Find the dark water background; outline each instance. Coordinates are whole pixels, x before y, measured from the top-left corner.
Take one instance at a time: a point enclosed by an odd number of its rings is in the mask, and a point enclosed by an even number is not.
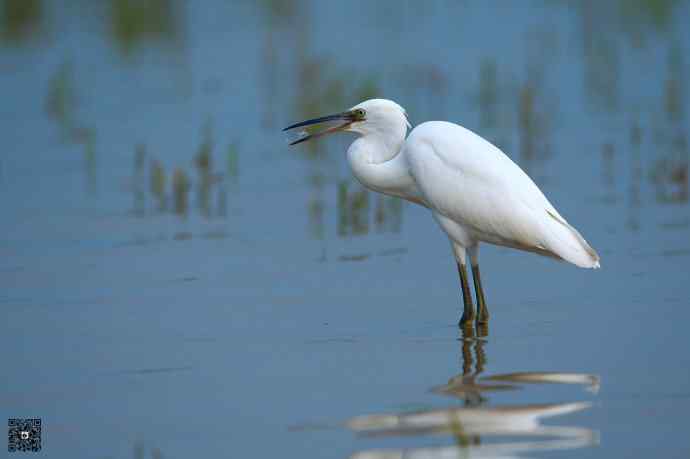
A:
[[[121,0],[91,1],[2,0],[0,4],[0,344],[2,359],[0,417],[42,417],[45,457],[288,457],[343,458],[361,451],[361,457],[448,457],[556,456],[561,457],[689,457],[687,419],[690,403],[688,142],[689,2],[668,0],[486,2],[477,0],[424,2],[333,2]],[[457,276],[447,240],[424,209],[367,192],[351,179],[344,156],[347,135],[290,150],[279,129],[292,122],[345,109],[372,95],[394,99],[406,108],[414,125],[433,118],[456,121],[492,140],[529,172],[564,216],[580,229],[602,256],[602,270],[582,270],[531,255],[487,246],[482,249],[483,276],[493,321],[487,338],[462,340],[456,325],[461,307]],[[498,387],[481,377],[519,372],[583,373],[584,384],[547,384],[542,374],[531,385],[509,374]],[[544,403],[555,404],[546,425],[564,427],[566,432],[540,431],[530,419],[542,419]],[[352,432],[354,427],[384,422],[386,432]],[[348,419],[371,414],[403,415],[391,418],[363,418],[343,426]]]

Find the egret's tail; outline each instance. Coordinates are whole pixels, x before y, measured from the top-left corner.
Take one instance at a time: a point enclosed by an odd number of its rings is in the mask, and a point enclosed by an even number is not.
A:
[[[547,212],[554,222],[554,224],[548,225],[545,242],[549,250],[553,252],[561,258],[582,268],[600,268],[600,258],[596,251],[591,247],[575,228],[574,228],[558,214],[547,209]]]

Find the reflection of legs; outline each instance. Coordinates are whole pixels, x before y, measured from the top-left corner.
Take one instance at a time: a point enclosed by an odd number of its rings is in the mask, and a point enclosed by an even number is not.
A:
[[[463,302],[464,307],[462,316],[459,323],[459,327],[471,326],[475,318],[474,307],[468,281],[468,276],[466,268],[465,253],[465,249],[457,244],[452,244],[456,259],[462,292]]]
[[[482,335],[478,329],[477,333],[477,337],[475,340],[474,352],[476,361],[475,366],[475,376],[480,375],[484,370],[484,366],[486,362],[486,354],[483,347],[485,342],[484,338],[488,335]],[[477,329],[481,328],[478,324]]]
[[[463,385],[465,386],[463,398],[464,406],[469,408],[483,405],[488,400],[482,396],[481,389],[477,384],[476,379],[483,370],[485,360],[485,355],[483,349],[483,341],[476,336],[470,320],[469,325],[461,328],[462,355],[463,373]],[[455,436],[458,443],[465,446],[482,444],[480,435],[468,435],[458,431]],[[473,360],[473,348],[475,358]]]
[[[465,378],[471,378],[473,375],[473,364],[474,364],[472,352],[472,344],[474,341],[475,335],[473,327],[462,327],[460,340],[462,344],[462,351],[463,383]]]
[[[473,386],[475,383],[475,378],[483,373],[486,360],[486,354],[484,349],[484,345],[488,336],[488,327],[477,324],[477,331],[472,327],[463,327],[461,330],[460,340],[462,344],[462,358],[463,376],[464,380],[469,381]]]
[[[475,292],[477,303],[477,319],[476,317],[477,324],[488,324],[489,319],[489,315],[482,286],[478,262],[478,244],[469,249],[470,258],[471,262]]]

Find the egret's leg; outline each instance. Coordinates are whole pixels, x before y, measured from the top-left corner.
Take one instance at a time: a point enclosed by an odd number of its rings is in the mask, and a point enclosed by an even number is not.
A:
[[[456,258],[462,293],[464,309],[463,313],[458,325],[462,327],[467,325],[471,325],[475,318],[474,307],[468,281],[468,276],[466,268],[465,251],[464,247],[462,247],[456,244],[452,244],[454,253]]]
[[[457,263],[461,286],[463,299],[464,308],[462,316],[459,323],[459,326],[463,326],[468,324],[471,325],[475,318],[475,314],[474,307],[468,282],[468,276],[465,264]]]
[[[477,304],[477,317],[476,319],[477,323],[488,323],[489,319],[489,314],[482,286],[480,272],[478,264],[478,246],[474,246],[469,249],[470,258],[473,276],[473,279]]]

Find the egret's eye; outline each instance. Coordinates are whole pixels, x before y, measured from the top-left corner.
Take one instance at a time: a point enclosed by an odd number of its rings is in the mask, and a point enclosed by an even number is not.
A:
[[[364,109],[355,109],[354,112],[355,118],[358,120],[363,120],[365,117],[366,113]]]

